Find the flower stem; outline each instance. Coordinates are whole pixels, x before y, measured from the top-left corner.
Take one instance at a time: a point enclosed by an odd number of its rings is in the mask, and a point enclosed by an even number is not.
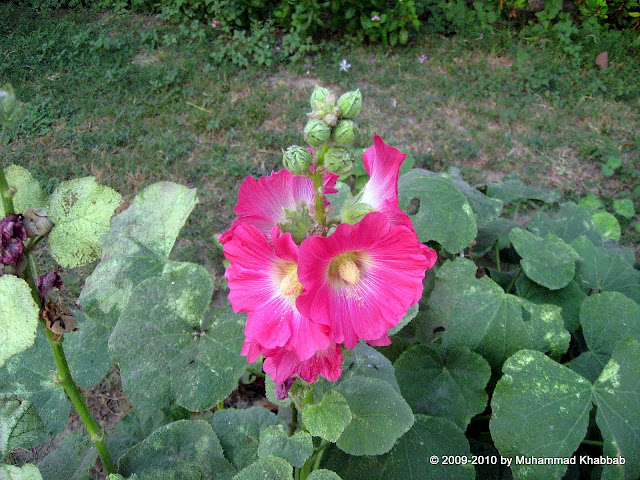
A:
[[[292,419],[289,432],[290,436],[294,435],[297,429],[298,423],[298,415],[296,407],[294,403],[292,401],[291,405],[292,411]]]
[[[107,474],[116,473],[116,469],[108,451],[105,442],[106,435],[99,424],[92,416],[89,410],[84,397],[72,377],[62,345],[64,338],[63,336],[56,337],[54,333],[45,328],[45,332],[53,355],[57,370],[57,381],[62,386],[80,417],[100,457],[105,470]],[[35,300],[40,306],[40,299],[37,290],[37,271],[32,252],[27,252],[27,265],[26,276],[29,283]],[[44,329],[44,321],[41,322]]]
[[[12,197],[10,190],[4,171],[4,167],[0,164],[0,195],[2,199],[4,213],[5,217],[6,215],[15,213]],[[0,149],[4,150],[3,141],[4,143],[5,129],[5,124],[2,128],[2,133],[0,136]]]
[[[89,434],[90,438],[96,449],[101,459],[107,475],[117,472],[106,446],[105,441],[106,437],[101,427],[92,416],[86,403],[85,399],[73,379],[70,371],[62,345],[63,337],[55,339],[55,334],[48,330],[45,331],[52,351],[57,370],[58,383],[62,386],[69,397]]]

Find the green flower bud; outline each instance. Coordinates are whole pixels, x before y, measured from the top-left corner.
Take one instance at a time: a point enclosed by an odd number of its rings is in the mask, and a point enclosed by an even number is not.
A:
[[[319,107],[324,104],[326,97],[331,93],[327,88],[316,86],[314,90],[311,95],[310,103],[312,110],[319,110]]]
[[[304,131],[304,137],[306,142],[313,147],[316,148],[323,146],[329,141],[331,133],[331,128],[323,120],[312,119],[307,122]]]
[[[332,133],[333,138],[336,143],[340,145],[349,145],[353,143],[355,139],[355,126],[352,120],[340,120],[337,124],[335,128]]]
[[[337,107],[340,109],[342,118],[349,119],[355,118],[360,112],[362,107],[362,95],[359,90],[354,90],[356,91],[351,91],[344,94],[338,99],[337,103]]]
[[[347,173],[352,169],[353,163],[353,157],[350,151],[345,148],[339,147],[331,147],[325,152],[324,159],[324,165],[327,170],[338,175],[343,175]]]
[[[310,172],[310,167],[312,163],[312,158],[311,154],[307,148],[295,145],[287,148],[283,155],[283,163],[286,169],[296,175],[302,175]]]
[[[50,232],[54,225],[48,217],[46,211],[42,209],[28,209],[23,215],[25,229],[29,237],[34,237],[47,235]]]

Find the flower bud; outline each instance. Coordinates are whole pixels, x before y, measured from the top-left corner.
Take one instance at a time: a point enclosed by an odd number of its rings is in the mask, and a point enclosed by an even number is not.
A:
[[[337,107],[340,109],[342,118],[349,119],[355,118],[360,112],[362,107],[362,95],[359,90],[351,91],[344,94],[338,99],[337,103]]]
[[[340,145],[349,145],[353,143],[355,139],[355,127],[353,121],[349,120],[340,120],[337,125],[333,131],[332,135],[335,142]]]
[[[304,137],[306,142],[314,148],[322,147],[329,141],[331,133],[331,128],[324,121],[311,119],[306,125],[304,131]]]
[[[24,214],[24,225],[26,230],[27,236],[32,237],[42,236],[46,235],[50,232],[54,225],[48,217],[46,211],[42,209],[28,209]]]
[[[338,175],[343,175],[349,172],[353,165],[353,156],[346,148],[338,147],[331,147],[325,152],[324,159],[324,165],[327,170]]]
[[[311,96],[310,101],[310,105],[313,110],[320,110],[325,101],[326,97],[331,93],[327,88],[316,86]]]
[[[295,175],[301,175],[309,173],[312,162],[312,158],[311,154],[307,148],[300,146],[294,145],[287,148],[283,155],[283,163],[286,169],[293,173]]]

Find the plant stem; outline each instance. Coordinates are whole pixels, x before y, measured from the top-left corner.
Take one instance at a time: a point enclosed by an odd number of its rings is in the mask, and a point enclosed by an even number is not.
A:
[[[291,405],[292,411],[292,419],[289,433],[291,437],[295,432],[296,432],[298,424],[298,415],[296,407],[294,403],[292,401]]]
[[[116,469],[108,451],[104,440],[107,437],[101,427],[92,416],[89,410],[84,397],[72,377],[62,345],[64,338],[63,336],[58,337],[52,332],[45,328],[45,332],[53,355],[57,370],[57,376],[58,382],[63,388],[68,396],[81,419],[100,457],[105,470],[107,474],[116,473]],[[40,307],[40,299],[37,290],[37,270],[31,251],[27,255],[27,262],[26,276],[30,283],[32,294]]]
[[[522,272],[522,268],[520,267],[518,272],[515,276],[510,283],[508,287],[505,291],[505,293],[509,293],[512,289],[517,279],[518,279]]]
[[[107,449],[105,442],[105,434],[101,427],[92,416],[86,403],[85,399],[73,379],[66,358],[62,345],[63,337],[56,339],[54,334],[50,331],[46,330],[47,338],[52,351],[57,370],[58,383],[62,386],[69,397],[89,434],[92,442],[97,450],[107,474],[116,473],[115,467]]]
[[[501,268],[500,255],[499,250],[500,252],[499,243],[500,242],[496,241],[495,248],[496,263],[497,271],[500,272],[501,272]]]
[[[2,199],[4,213],[5,217],[6,215],[15,213],[12,197],[6,177],[4,171],[4,167],[0,164],[0,195]],[[0,149],[4,150],[3,141],[4,143],[5,131],[6,127],[4,124],[2,128],[2,133],[0,136]]]
[[[326,212],[324,206],[324,200],[323,177],[320,172],[315,172],[317,173],[312,174],[311,178],[313,182],[315,199],[316,221],[322,225],[325,225],[326,221]]]
[[[581,444],[586,445],[603,446],[604,446],[604,442],[603,441],[589,440],[583,440],[581,443]]]

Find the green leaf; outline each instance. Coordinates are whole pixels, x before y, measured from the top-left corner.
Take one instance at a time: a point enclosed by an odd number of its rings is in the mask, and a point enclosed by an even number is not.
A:
[[[578,206],[584,208],[590,212],[594,213],[605,208],[604,202],[598,197],[590,193],[589,193],[578,202]]]
[[[613,207],[614,211],[619,215],[627,219],[632,218],[635,214],[635,210],[634,205],[632,200],[626,198],[624,199],[614,200]]]
[[[343,353],[344,357],[342,368],[342,374],[336,385],[353,377],[364,377],[382,380],[390,385],[396,392],[400,393],[400,389],[396,380],[393,365],[385,356],[365,343],[359,343],[356,347]]]
[[[599,354],[610,356],[618,344],[630,336],[640,339],[640,306],[619,292],[603,292],[603,293],[590,296],[585,299],[582,305],[580,319],[585,340],[590,351]]]
[[[33,345],[37,333],[39,309],[31,294],[31,289],[25,281],[12,275],[2,275],[0,279],[0,297],[2,301],[0,305],[0,336],[2,340],[0,344],[0,368],[4,365],[11,357],[26,350]]]
[[[566,365],[572,370],[585,378],[591,382],[595,382],[601,373],[609,358],[609,355],[598,354],[590,351],[585,351]]]
[[[523,229],[515,228],[510,233],[510,238],[518,254],[522,257],[521,265],[526,275],[535,282],[552,290],[556,290],[567,286],[574,276],[576,262],[580,257],[575,251],[555,234],[550,233],[544,238],[535,235]]]
[[[0,477],[3,480],[44,480],[38,469],[35,465],[27,464],[21,467],[0,464]]]
[[[352,421],[352,414],[346,399],[339,393],[335,391],[329,391],[322,399],[319,403],[306,406],[303,411],[302,420],[309,433],[331,442],[336,442],[346,427]]]
[[[126,308],[112,333],[109,344],[114,357],[120,364],[123,387],[133,404],[151,408],[162,408],[175,403],[192,411],[206,410],[225,398],[237,386],[237,380],[246,367],[246,361],[240,354],[243,338],[243,318],[227,310],[216,311],[212,322],[208,326],[204,321],[213,290],[211,277],[203,267],[194,264],[172,262],[166,266],[163,276],[149,278],[136,287]]]
[[[484,358],[466,349],[455,349],[448,352],[438,344],[416,345],[403,353],[395,363],[396,375],[403,396],[416,414],[420,413],[447,418],[464,430],[473,416],[482,412],[487,406],[488,396],[485,389],[491,375],[491,368]]]
[[[139,480],[138,475],[134,474],[131,476],[126,478],[119,474],[111,474],[107,476],[107,480]]]
[[[471,480],[475,478],[474,468],[470,461],[466,465],[458,464],[444,465],[440,462],[432,464],[429,457],[435,456],[440,460],[444,457],[463,457],[471,459],[469,444],[462,430],[451,421],[444,418],[416,415],[413,427],[397,441],[392,450],[384,455],[372,457],[357,457],[346,455],[332,448],[322,466],[335,471],[345,479],[354,480],[399,480],[438,480],[442,479]]]
[[[561,197],[559,190],[555,189],[551,190],[529,186],[523,183],[517,175],[513,174],[505,177],[501,183],[492,183],[487,185],[487,196],[502,200],[505,203],[510,203],[515,201],[528,200],[539,200],[548,203],[553,203],[559,200]]]
[[[363,377],[352,377],[336,386],[336,390],[344,396],[352,413],[352,420],[346,427],[336,444],[342,450],[351,455],[378,455],[388,452],[397,440],[412,426],[414,419],[411,409],[401,396],[386,382],[381,380]]]
[[[516,288],[519,296],[531,302],[538,304],[550,304],[555,305],[561,308],[565,327],[569,332],[574,333],[577,331],[580,325],[579,320],[580,307],[586,295],[574,280],[565,287],[558,290],[550,290],[535,283],[525,277],[521,277],[516,280]]]
[[[345,203],[351,196],[351,190],[348,184],[341,181],[338,181],[335,186],[335,187],[338,192],[334,194],[326,194],[327,199],[330,203],[331,207],[331,211],[328,215],[328,220],[334,220],[339,221],[341,217],[340,213]]]
[[[200,420],[192,421],[182,420],[160,427],[142,442],[130,449],[118,462],[118,471],[124,475],[138,474],[139,480],[196,480],[205,479],[218,480],[231,478],[235,471],[225,458],[219,441],[211,426],[207,422]]]
[[[556,235],[566,242],[570,243],[580,236],[585,236],[595,245],[602,246],[603,242],[601,233],[593,218],[591,213],[586,209],[571,202],[561,204],[559,209],[552,218],[546,212],[540,212],[535,214],[528,227],[529,231],[541,237],[545,237],[547,234],[552,233]]]
[[[4,458],[10,451],[17,447],[21,447],[26,449],[34,447],[43,441],[46,435],[44,426],[35,408],[29,401],[21,400],[17,397],[4,394],[0,396],[0,459]]]
[[[586,434],[591,407],[591,384],[585,379],[564,366],[555,362],[539,351],[523,350],[508,358],[503,367],[503,375],[496,385],[491,403],[492,413],[490,424],[491,435],[498,450],[503,457],[552,457],[569,458],[578,447]],[[567,465],[519,465],[515,462],[510,466],[515,479],[560,479],[566,470]]]
[[[487,224],[499,217],[503,209],[503,202],[496,198],[492,198],[483,194],[463,180],[459,168],[453,166],[448,168],[448,173],[453,183],[456,187],[467,199],[475,215],[478,225],[482,225]]]
[[[448,261],[438,271],[434,289],[429,299],[428,317],[432,328],[443,327],[442,339],[444,349],[467,347],[483,356],[494,367],[499,367],[505,359],[520,349],[539,349],[543,351],[553,350],[558,353],[567,347],[570,337],[564,328],[559,309],[553,310],[536,310],[535,305],[512,295],[505,294],[501,287],[487,277],[476,279],[476,266],[470,261],[464,258],[459,258],[452,262]]]
[[[616,217],[606,211],[604,212],[597,212],[593,214],[593,218],[601,233],[604,238],[618,242],[621,237],[621,227]]]
[[[43,329],[39,329],[34,345],[26,351],[13,357],[0,372],[0,395],[14,395],[20,399],[30,401],[37,411],[46,428],[48,433],[57,434],[63,430],[69,417],[71,406],[62,387],[57,383],[56,372],[50,347]]]
[[[418,312],[419,306],[420,305],[416,304],[411,306],[408,310],[404,316],[398,323],[398,324],[391,328],[388,332],[389,336],[397,334],[401,330],[413,320],[416,316]]]
[[[106,443],[113,460],[117,460],[122,456],[131,448],[145,439],[158,428],[171,422],[162,411],[146,410],[134,408],[128,412],[126,416],[120,420],[115,427],[114,431],[107,436]]]
[[[108,340],[111,332],[109,328],[96,322],[79,309],[74,311],[78,324],[78,330],[65,335],[64,343],[65,355],[74,379],[79,386],[84,388],[92,386],[101,380],[108,372],[112,365],[108,350]]]
[[[110,232],[101,239],[100,244],[104,255],[102,261],[87,280],[79,298],[80,303],[88,314],[98,322],[113,328],[124,308],[134,288],[148,278],[161,275],[180,230],[196,204],[195,189],[189,189],[177,184],[165,182],[152,185],[136,196],[130,207],[114,218]]]
[[[31,208],[41,208],[46,205],[47,199],[38,182],[31,174],[28,170],[16,165],[9,165],[4,171],[7,182],[10,188],[16,190],[12,198],[15,212],[22,213]],[[0,202],[0,219],[6,215],[2,202]]]
[[[280,457],[271,457],[261,458],[234,476],[232,480],[290,480],[293,476],[293,467]]]
[[[307,480],[341,480],[340,476],[334,472],[324,469],[320,469],[318,470],[314,470],[307,478]]]
[[[49,244],[51,248],[51,254],[60,265],[66,268],[71,268],[87,264],[99,258],[101,252],[97,242],[110,229],[110,219],[122,200],[120,194],[108,187],[97,184],[92,176],[61,183],[50,197],[49,217],[55,225],[49,236]]]
[[[486,224],[480,224],[478,227],[478,235],[476,239],[476,244],[473,248],[473,252],[474,256],[482,256],[495,247],[496,243],[500,249],[508,247],[510,243],[509,236],[510,231],[514,228],[519,227],[519,224],[507,218],[500,217]]]
[[[421,169],[415,169],[401,176],[398,183],[399,197],[399,207],[410,214],[414,227],[419,238],[423,242],[434,240],[441,244],[445,250],[451,253],[457,253],[469,245],[477,235],[477,227],[474,213],[466,198],[459,192],[450,179],[443,178]]]
[[[576,271],[576,280],[583,290],[590,290],[603,291],[608,290],[622,293],[636,302],[640,304],[640,271],[634,269],[632,265],[628,264],[622,251],[615,249],[607,249],[595,246],[583,236],[570,243],[572,247],[581,257],[582,261],[578,263]]]
[[[45,479],[50,480],[90,480],[90,471],[95,464],[98,455],[88,436],[75,432],[65,437],[58,447],[47,455],[37,466]]]
[[[605,467],[604,479],[608,469],[622,473],[621,478],[632,480],[640,477],[640,450],[638,446],[640,442],[640,343],[637,339],[631,338],[619,344],[593,387],[593,401],[598,407],[596,415],[596,421],[604,439],[604,456],[624,458],[627,463],[618,466],[614,465]]]
[[[211,424],[219,438],[226,456],[235,467],[240,470],[252,464],[258,455],[258,446],[260,442],[260,433],[269,427],[283,424],[274,414],[265,408],[256,406],[245,409],[225,409],[217,411],[213,417]]]
[[[100,244],[106,257],[118,255],[130,255],[141,254],[146,256],[150,252],[161,258],[168,258],[173,248],[176,239],[181,229],[197,203],[196,190],[177,184],[169,182],[160,182],[146,188],[136,196],[129,208],[113,218],[111,230],[101,239]]]
[[[258,449],[258,456],[261,458],[267,458],[273,456],[282,458],[295,467],[301,468],[307,460],[313,454],[314,450],[311,434],[300,431],[289,437],[288,433],[283,425],[274,425],[267,428],[260,433],[260,441]]]

